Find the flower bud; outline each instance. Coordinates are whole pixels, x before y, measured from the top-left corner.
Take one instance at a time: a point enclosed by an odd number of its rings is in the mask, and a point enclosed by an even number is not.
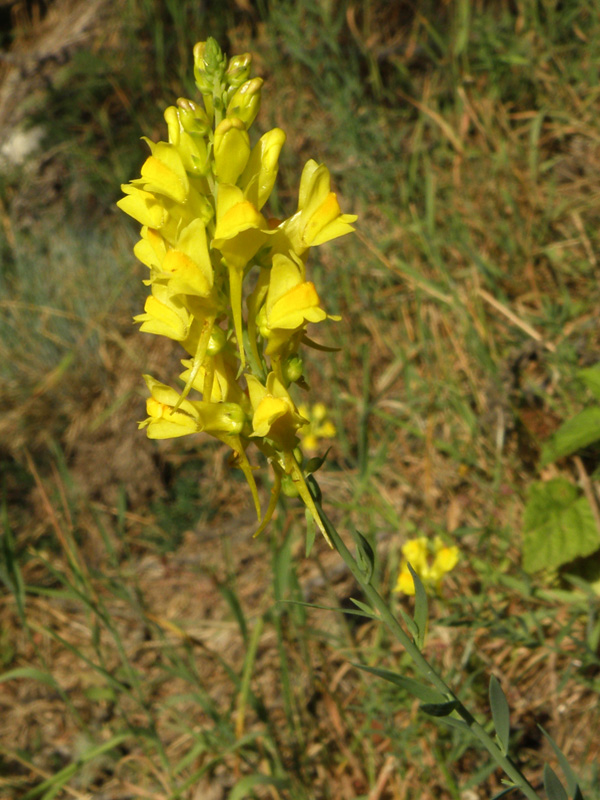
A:
[[[235,119],[225,119],[216,127],[214,144],[215,164],[215,175],[219,183],[235,183],[244,170],[250,155],[250,139],[242,121]]]
[[[212,329],[206,353],[209,356],[215,356],[223,350],[227,341],[226,332],[221,328],[216,326]]]
[[[193,49],[194,61],[194,76],[196,84],[202,94],[212,94],[215,83],[219,83],[222,81],[226,67],[226,59],[218,44],[214,38],[210,37],[206,42],[200,42],[195,45]]]
[[[299,494],[298,488],[292,477],[286,474],[282,477],[281,486],[281,490],[285,496],[292,498],[298,496]]]
[[[225,77],[228,85],[234,89],[236,89],[249,78],[252,58],[251,53],[244,53],[231,58],[228,65]]]
[[[256,77],[241,85],[232,96],[228,104],[226,114],[228,118],[232,117],[241,119],[248,129],[255,119],[260,107],[261,97],[261,89],[263,82],[262,78]]]
[[[282,365],[283,374],[288,384],[296,382],[303,375],[303,360],[298,356],[294,356],[285,360]]]

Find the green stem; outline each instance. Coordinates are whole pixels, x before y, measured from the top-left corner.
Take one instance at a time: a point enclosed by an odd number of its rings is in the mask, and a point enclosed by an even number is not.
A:
[[[467,725],[473,734],[494,760],[529,800],[540,800],[540,796],[515,764],[509,757],[504,755],[493,739],[483,728],[426,659],[392,613],[387,604],[366,578],[358,563],[347,547],[334,526],[323,511],[319,501],[313,495],[316,507],[333,544],[355,578],[373,608],[379,612],[381,619],[404,648],[413,661],[419,672],[426,678],[445,696],[456,703],[455,711]]]

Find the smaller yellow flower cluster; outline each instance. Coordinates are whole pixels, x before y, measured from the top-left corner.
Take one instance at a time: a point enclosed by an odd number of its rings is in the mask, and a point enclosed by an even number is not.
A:
[[[309,421],[297,431],[301,439],[301,444],[303,451],[316,453],[319,448],[320,439],[329,439],[335,437],[337,432],[333,423],[329,420],[327,407],[321,402],[317,402],[311,407],[303,403],[297,408],[302,417]]]
[[[206,431],[230,446],[250,485],[262,531],[274,511],[280,491],[300,495],[327,538],[306,484],[297,432],[307,423],[288,392],[292,383],[304,384],[300,346],[312,343],[306,336],[306,324],[337,318],[326,314],[314,284],[306,278],[306,263],[310,248],[351,232],[356,217],[342,213],[326,167],[310,159],[302,170],[296,212],[282,221],[264,215],[264,208],[274,187],[285,133],[277,127],[267,132],[252,145],[248,132],[259,110],[263,79],[250,77],[251,55],[245,54],[227,59],[213,38],[194,47],[194,78],[204,103],[181,98],[164,112],[169,141],[147,142],[151,153],[141,168],[141,176],[122,187],[125,196],[116,204],[141,225],[141,237],[133,251],[148,268],[150,293],[141,314],[134,318],[145,332],[161,335],[180,343],[190,357],[183,360],[181,393],[149,376],[144,376],[150,393],[147,403],[148,418],[141,423],[150,438],[163,439]],[[253,441],[274,469],[274,486],[266,514],[262,514],[252,468],[245,452]]]
[[[415,587],[413,578],[408,568],[409,563],[422,582],[427,586],[432,586],[439,591],[444,576],[455,567],[459,559],[459,550],[457,546],[446,546],[440,537],[436,537],[433,543],[424,536],[404,543],[402,549],[403,557],[395,591],[410,595],[415,595]]]

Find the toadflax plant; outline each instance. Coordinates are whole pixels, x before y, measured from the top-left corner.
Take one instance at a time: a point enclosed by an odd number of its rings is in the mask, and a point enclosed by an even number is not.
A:
[[[262,78],[250,78],[251,55],[243,54],[227,60],[213,38],[194,47],[194,76],[204,104],[181,98],[163,113],[168,127],[168,143],[146,140],[151,152],[141,169],[141,177],[122,187],[125,195],[117,205],[141,224],[141,237],[133,252],[149,269],[150,293],[142,313],[135,318],[142,330],[177,340],[191,358],[182,361],[182,393],[148,375],[144,376],[150,393],[147,403],[148,418],[140,424],[151,438],[169,438],[205,431],[229,445],[250,486],[259,520],[258,534],[271,518],[281,490],[290,495],[299,495],[328,542],[329,538],[307,486],[297,431],[309,421],[301,415],[289,391],[292,383],[303,383],[302,347],[314,345],[306,335],[306,325],[330,319],[312,282],[307,280],[306,265],[310,248],[351,232],[355,216],[342,213],[326,167],[309,159],[301,174],[296,213],[281,221],[263,213],[277,177],[279,155],[286,137],[279,127],[266,132],[252,147],[249,132],[260,106]],[[247,451],[252,442],[273,466],[274,484],[268,507],[263,515]],[[252,282],[252,287],[243,309],[244,288]]]
[[[403,627],[373,585],[374,551],[361,535],[355,532],[356,556],[352,554],[322,508],[320,490],[312,473],[323,463],[320,457],[305,462],[300,447],[301,428],[311,422],[313,437],[330,435],[332,428],[324,428],[322,408],[309,421],[299,410],[290,391],[295,383],[308,389],[303,379],[303,346],[316,346],[306,335],[307,324],[338,318],[328,315],[306,269],[310,248],[352,232],[355,216],[342,213],[326,167],[310,159],[301,173],[296,213],[281,221],[263,212],[278,175],[278,158],[286,136],[279,127],[266,132],[253,146],[248,132],[259,111],[262,79],[250,77],[250,54],[226,58],[213,38],[194,47],[194,77],[204,103],[181,98],[164,112],[169,141],[146,141],[151,151],[138,178],[125,185],[119,207],[141,224],[141,237],[133,251],[148,268],[150,293],[137,320],[143,330],[177,341],[190,358],[182,359],[181,392],[147,374],[147,417],[140,425],[151,439],[172,438],[204,431],[229,445],[250,486],[257,514],[257,535],[269,523],[281,493],[299,496],[319,529],[347,564],[369,604],[355,600],[356,613],[385,624],[408,653],[425,683],[389,670],[356,665],[418,697],[423,712],[473,735],[508,776],[506,792],[516,788],[530,800],[540,797],[510,755],[510,721],[507,701],[499,682],[492,676],[489,691],[494,738],[475,718],[422,654],[427,630],[427,597],[423,581],[436,585],[455,564],[459,554],[435,544],[435,561],[429,565],[427,543],[419,539],[406,551],[398,589],[416,595],[412,618],[402,610]],[[248,453],[252,442],[271,465],[275,477],[268,507],[262,511]],[[567,793],[556,774],[546,765],[543,784],[549,800],[565,800]],[[583,800],[572,770],[548,734],[573,800]]]

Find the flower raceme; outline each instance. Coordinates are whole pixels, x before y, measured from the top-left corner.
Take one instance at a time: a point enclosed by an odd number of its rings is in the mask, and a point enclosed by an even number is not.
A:
[[[301,347],[312,343],[306,335],[307,324],[340,319],[326,312],[314,283],[307,279],[306,266],[310,248],[352,232],[355,216],[342,213],[326,167],[310,159],[302,170],[296,211],[285,220],[272,219],[264,210],[275,184],[285,134],[279,127],[266,132],[253,145],[249,131],[259,110],[263,79],[250,77],[251,55],[243,54],[227,59],[213,39],[194,46],[194,78],[203,102],[182,98],[164,112],[169,141],[153,142],[144,138],[150,151],[138,178],[123,186],[124,197],[116,204],[142,226],[134,254],[149,270],[145,283],[151,288],[142,313],[134,317],[144,331],[178,341],[190,358],[182,359],[181,392],[147,375],[147,418],[139,424],[151,438],[162,439],[205,432],[224,442],[234,450],[234,461],[248,479],[259,521],[257,533],[265,527],[274,512],[280,491],[300,497],[326,538],[326,533],[306,484],[301,443],[308,420],[294,403],[292,383],[304,386]],[[262,513],[253,472],[246,451],[253,443],[274,471],[274,483],[266,512]],[[332,435],[333,427],[315,436]]]

